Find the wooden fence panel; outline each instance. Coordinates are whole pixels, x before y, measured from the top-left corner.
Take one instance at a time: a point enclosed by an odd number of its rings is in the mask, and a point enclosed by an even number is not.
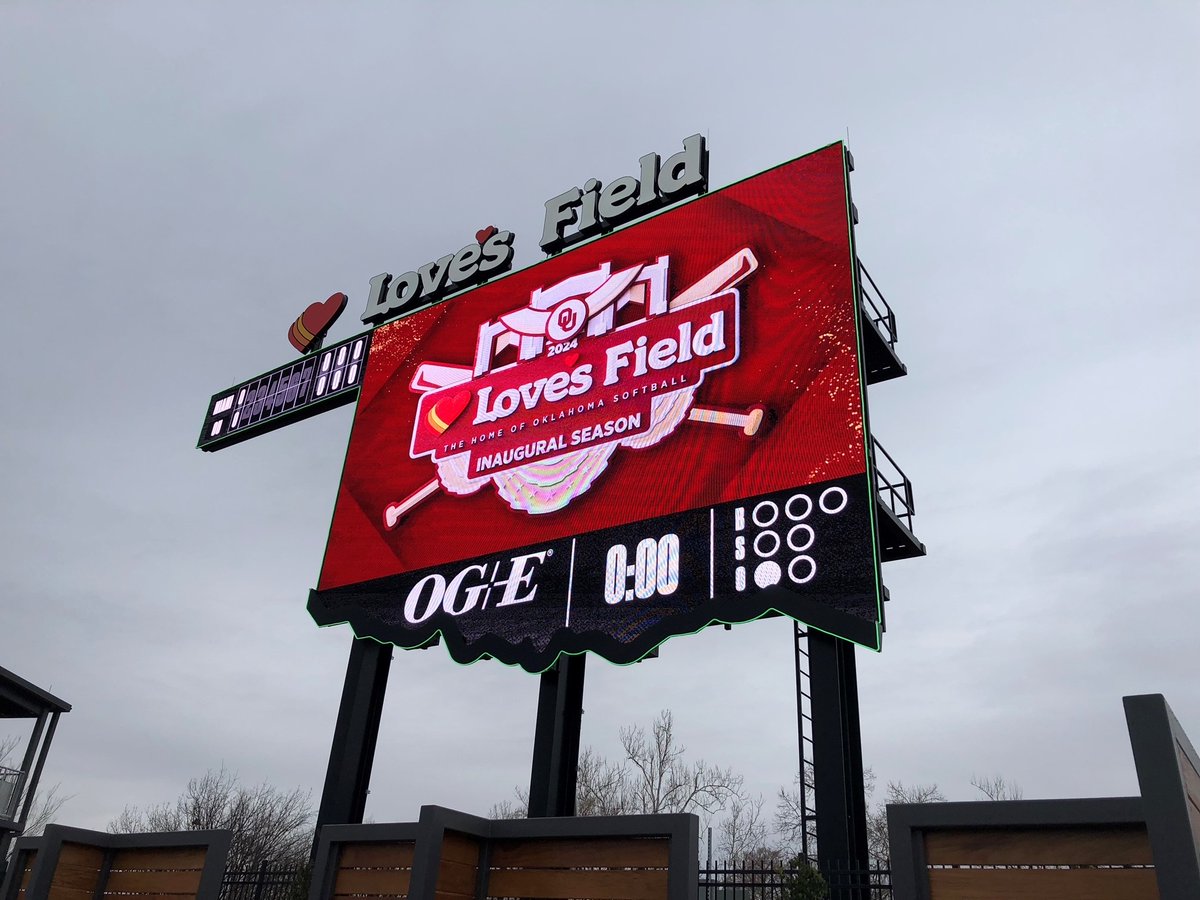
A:
[[[536,869],[528,870],[491,870],[488,885],[488,897],[495,898],[519,897],[524,898],[574,898],[578,900],[659,900],[667,896],[668,874],[665,870],[610,870],[591,871],[576,869]]]
[[[1115,826],[1080,828],[967,828],[925,831],[924,838],[926,861],[930,865],[1150,865],[1154,862],[1145,826]]]
[[[1125,900],[1160,900],[1154,869],[935,869],[929,871],[930,900],[979,900],[983,898],[1002,898],[1006,900]]]
[[[573,839],[551,838],[499,840],[493,843],[491,865],[496,868],[519,867],[569,868],[581,866],[658,868],[668,866],[669,842],[663,838],[583,838]]]

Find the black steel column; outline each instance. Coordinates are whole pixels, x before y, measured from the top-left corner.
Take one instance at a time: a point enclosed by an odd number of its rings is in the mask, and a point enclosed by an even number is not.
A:
[[[351,648],[316,825],[362,823],[393,648],[370,639],[355,639]]]
[[[541,675],[529,794],[528,817],[573,816],[576,811],[576,793],[585,665],[585,655],[569,656],[563,655],[555,666]]]
[[[832,897],[853,900],[866,897],[867,875],[856,877],[837,874],[857,870],[865,872],[868,867],[868,852],[861,741],[854,648],[852,643],[810,630],[808,637],[812,706],[814,780],[816,800],[817,852],[819,867],[829,877]]]

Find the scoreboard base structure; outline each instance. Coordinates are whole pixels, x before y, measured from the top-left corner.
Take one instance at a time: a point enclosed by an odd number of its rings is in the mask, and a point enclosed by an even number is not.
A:
[[[671,636],[694,633],[711,624],[735,624],[781,614],[874,650],[880,649],[881,589],[877,566],[863,565],[875,555],[874,496],[862,474],[524,547],[509,552],[310,593],[308,609],[319,626],[349,623],[356,634],[409,649],[425,646],[440,635],[455,661],[469,663],[488,657],[538,673],[552,666],[559,655],[593,652],[619,665],[637,662]],[[542,589],[543,584],[567,584],[561,596]]]

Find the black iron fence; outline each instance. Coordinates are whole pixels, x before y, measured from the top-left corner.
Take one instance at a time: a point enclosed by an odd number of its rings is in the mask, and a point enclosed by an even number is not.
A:
[[[813,896],[803,889],[807,882],[802,871],[759,863],[737,861],[733,862],[715,862],[699,870],[699,900],[789,900]],[[890,870],[840,866],[836,864],[821,872],[828,887],[827,897],[831,900],[892,900]]]
[[[294,867],[286,868],[273,867],[271,863],[265,861],[258,869],[249,871],[226,871],[219,900],[304,900],[308,892],[308,872]]]
[[[800,892],[798,885],[803,883],[803,873],[798,870],[745,861],[713,862],[699,871],[699,900],[790,900],[811,895]],[[307,897],[308,873],[291,868],[272,868],[267,862],[256,870],[225,873],[220,900],[303,900]],[[829,897],[834,900],[892,900],[890,870],[865,869],[835,866],[822,873],[829,887]]]
[[[829,885],[832,898],[854,898],[854,900],[893,900],[890,869],[867,868],[863,869],[856,865],[840,865],[834,861],[823,873]]]

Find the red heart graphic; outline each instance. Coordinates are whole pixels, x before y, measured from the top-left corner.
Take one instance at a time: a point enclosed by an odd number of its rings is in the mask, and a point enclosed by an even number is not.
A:
[[[572,352],[574,353],[565,354],[561,357],[561,361],[565,364],[566,368],[573,369],[580,356],[579,352]]]
[[[497,228],[493,225],[490,225],[485,228],[480,230],[476,234],[477,241],[480,245],[484,244],[487,240],[498,232]]]
[[[288,338],[291,344],[301,353],[307,352],[314,342],[320,339],[341,314],[345,307],[348,299],[346,294],[339,292],[332,295],[325,301],[311,303],[296,320],[289,331]]]
[[[467,388],[452,395],[444,396],[435,403],[427,416],[427,421],[431,428],[440,434],[444,433],[457,418],[461,415],[472,399],[472,392]]]

